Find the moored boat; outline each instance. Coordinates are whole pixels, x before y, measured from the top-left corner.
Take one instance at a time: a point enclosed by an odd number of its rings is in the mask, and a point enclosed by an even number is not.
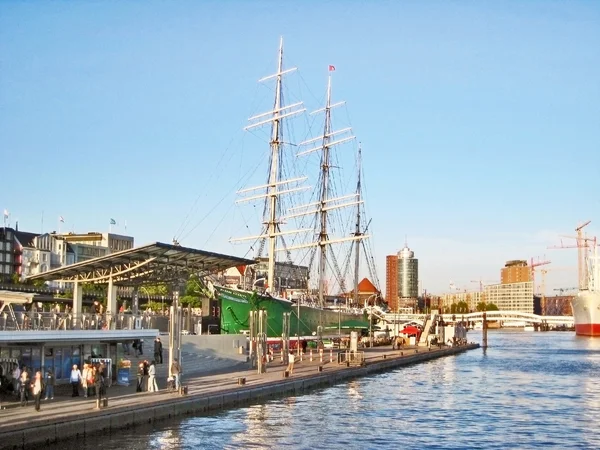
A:
[[[323,329],[339,327],[344,321],[362,319],[363,315],[362,309],[358,309],[358,268],[355,272],[354,295],[353,301],[346,295],[346,305],[333,310],[326,307],[327,283],[325,271],[327,266],[337,268],[336,276],[340,276],[340,270],[334,258],[333,263],[327,258],[336,257],[333,253],[327,254],[331,245],[350,241],[356,243],[356,267],[358,267],[358,244],[367,237],[360,223],[360,207],[362,203],[360,188],[360,166],[356,193],[339,197],[332,196],[329,169],[334,166],[330,154],[334,146],[353,140],[355,136],[349,135],[351,127],[336,131],[331,130],[330,110],[344,103],[331,104],[331,72],[329,76],[326,106],[316,111],[326,114],[323,134],[316,138],[307,140],[293,147],[309,145],[309,149],[299,152],[296,157],[320,152],[318,193],[311,202],[300,206],[289,207],[284,211],[281,197],[309,189],[302,184],[308,177],[302,172],[296,177],[284,179],[282,175],[290,176],[288,171],[284,172],[284,146],[289,145],[283,137],[284,121],[305,111],[302,101],[286,106],[283,101],[282,76],[296,70],[283,68],[283,40],[280,41],[277,72],[260,80],[275,80],[275,98],[272,110],[250,118],[251,123],[246,129],[270,125],[270,157],[266,184],[237,191],[242,197],[238,202],[262,200],[264,204],[263,227],[259,235],[230,241],[251,240],[259,243],[259,258],[264,247],[268,255],[266,271],[261,282],[254,280],[251,289],[234,288],[229,285],[213,284],[220,307],[221,333],[239,333],[250,329],[250,311],[265,310],[267,314],[267,335],[271,337],[284,335],[284,317],[289,317],[289,333],[293,336],[322,335]],[[290,252],[312,248],[321,254],[315,258],[315,254],[305,260],[318,262],[318,289],[310,289],[306,285],[304,294],[296,297],[295,301],[286,298],[285,288],[280,277],[276,277],[276,253],[283,251],[287,261],[291,263]],[[333,238],[327,212],[355,205],[357,209],[356,227],[347,237]],[[313,228],[282,231],[281,226],[292,219],[312,216],[314,220]],[[288,247],[283,239],[284,235],[296,235],[313,232],[307,243]],[[340,283],[341,292],[346,293],[344,284]],[[329,71],[335,70],[334,66],[329,66]]]

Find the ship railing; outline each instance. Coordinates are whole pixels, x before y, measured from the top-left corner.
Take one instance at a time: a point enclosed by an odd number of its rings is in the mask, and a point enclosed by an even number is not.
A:
[[[351,366],[361,366],[365,365],[365,351],[348,351],[342,352],[337,352],[337,363],[341,365]]]
[[[49,330],[124,330],[147,329],[153,328],[152,317],[145,314],[141,314],[135,315],[130,313],[108,314],[94,314],[84,313],[76,315],[71,313],[33,312],[16,312],[14,316],[4,312],[0,317],[0,331],[32,330],[36,331]]]

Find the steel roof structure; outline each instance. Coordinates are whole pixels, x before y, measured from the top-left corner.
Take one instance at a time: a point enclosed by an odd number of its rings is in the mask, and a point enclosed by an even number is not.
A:
[[[94,283],[108,283],[110,279],[114,285],[127,286],[135,286],[185,280],[191,274],[205,275],[237,266],[255,264],[253,260],[174,245],[157,242],[139,247],[122,251],[55,269],[39,274],[26,277],[30,280]]]

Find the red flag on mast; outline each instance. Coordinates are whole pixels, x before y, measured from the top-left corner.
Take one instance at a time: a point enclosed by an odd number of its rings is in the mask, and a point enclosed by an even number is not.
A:
[[[330,73],[331,71],[335,71],[335,66],[333,65],[329,65],[329,69]]]

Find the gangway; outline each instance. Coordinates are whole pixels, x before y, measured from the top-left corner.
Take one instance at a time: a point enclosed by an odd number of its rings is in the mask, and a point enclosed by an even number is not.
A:
[[[433,312],[428,316],[427,316],[425,321],[423,333],[421,334],[420,339],[418,344],[421,345],[425,345],[427,342],[428,337],[430,333],[430,330],[436,318],[437,314],[437,313]]]

